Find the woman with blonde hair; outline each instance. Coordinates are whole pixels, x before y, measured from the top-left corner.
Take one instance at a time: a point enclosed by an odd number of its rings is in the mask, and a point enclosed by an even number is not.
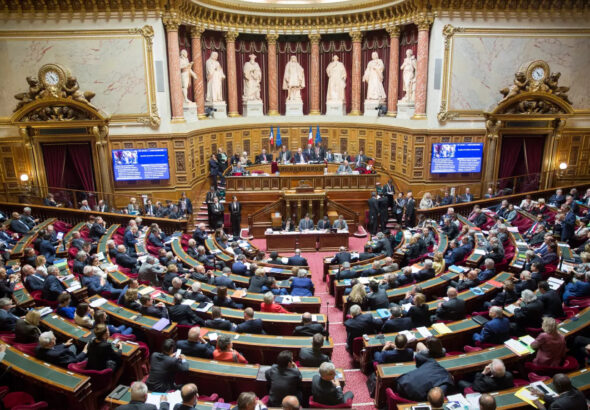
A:
[[[138,300],[138,289],[132,288],[133,289],[128,289],[125,294],[123,300],[123,306],[129,309],[133,310],[138,311],[141,309],[141,305]]]
[[[535,359],[531,363],[538,366],[545,366],[556,367],[562,365],[562,362],[566,354],[566,344],[564,336],[558,332],[557,323],[555,319],[547,316],[543,318],[542,326],[543,332],[531,343],[531,347],[537,351]]]
[[[46,276],[47,274],[46,260],[45,256],[41,255],[38,255],[35,261],[35,265],[36,271],[42,273]]]
[[[38,326],[39,326],[41,316],[38,310],[34,309],[30,309],[25,316],[24,319],[18,319],[16,323],[15,330],[15,343],[34,343],[38,342],[39,336],[41,332]]]
[[[421,209],[429,209],[433,207],[434,205],[432,200],[432,196],[430,192],[426,192],[423,196],[420,202],[419,207]]]
[[[247,291],[253,293],[263,293],[268,290],[267,283],[268,283],[268,279],[265,272],[263,268],[257,268],[254,276],[250,278],[249,285]]]
[[[431,326],[429,307],[426,303],[426,298],[424,294],[420,293],[416,293],[413,300],[413,304],[410,308],[406,315],[406,316],[411,318],[414,329],[415,328],[423,326]]]
[[[349,304],[355,304],[360,305],[361,309],[365,309],[367,302],[367,294],[364,285],[360,283],[356,283],[352,288],[348,296],[348,300]]]
[[[435,252],[433,258],[433,269],[435,270],[435,274],[436,276],[442,274],[445,270],[446,266],[442,252]]]

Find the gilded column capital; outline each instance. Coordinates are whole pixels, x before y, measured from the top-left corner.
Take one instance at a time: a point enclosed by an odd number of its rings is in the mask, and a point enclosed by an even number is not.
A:
[[[202,35],[205,30],[203,27],[197,26],[191,26],[190,29],[190,37],[193,38],[197,39],[201,38]]]
[[[231,42],[235,42],[235,41],[239,35],[239,32],[235,31],[229,31],[225,33],[225,35],[226,41]]]
[[[171,17],[167,17],[163,18],[163,23],[166,29],[166,31],[178,31],[179,27],[181,23],[180,19]]]
[[[319,44],[321,37],[322,36],[318,33],[312,33],[307,35],[311,43],[314,44]]]
[[[267,43],[270,44],[276,44],[276,43],[278,39],[279,35],[275,33],[271,33],[266,35]]]
[[[362,41],[363,33],[360,31],[353,31],[349,33],[349,34],[352,39],[353,42],[360,42]]]
[[[400,30],[401,32],[400,26],[396,25],[392,25],[394,26],[390,26],[386,27],[386,30],[391,38],[398,38],[400,35]]]
[[[418,28],[419,31],[429,31],[430,27],[433,22],[433,18],[429,16],[424,15],[420,15],[414,19],[414,23]]]

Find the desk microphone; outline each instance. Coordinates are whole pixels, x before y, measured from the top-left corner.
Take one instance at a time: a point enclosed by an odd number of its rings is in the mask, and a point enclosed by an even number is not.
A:
[[[328,338],[330,336],[329,327],[329,303],[327,300],[326,305],[326,332]]]

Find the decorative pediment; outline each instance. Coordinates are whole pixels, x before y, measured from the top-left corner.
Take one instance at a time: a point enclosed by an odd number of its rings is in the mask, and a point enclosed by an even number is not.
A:
[[[11,119],[11,123],[16,124],[30,123],[87,121],[104,123],[108,122],[109,116],[93,105],[91,101],[95,94],[90,91],[81,91],[76,77],[72,75],[68,69],[58,64],[46,64],[40,68],[37,77],[30,76],[26,77],[29,89],[14,96],[18,101]]]

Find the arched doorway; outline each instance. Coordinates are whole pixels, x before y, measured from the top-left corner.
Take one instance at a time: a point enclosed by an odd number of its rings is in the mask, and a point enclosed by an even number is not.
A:
[[[498,188],[506,191],[509,189],[515,193],[532,191],[540,189],[541,173],[543,162],[543,155],[545,144],[547,139],[547,135],[536,135],[508,134],[502,136],[500,159],[500,163],[498,173]]]

